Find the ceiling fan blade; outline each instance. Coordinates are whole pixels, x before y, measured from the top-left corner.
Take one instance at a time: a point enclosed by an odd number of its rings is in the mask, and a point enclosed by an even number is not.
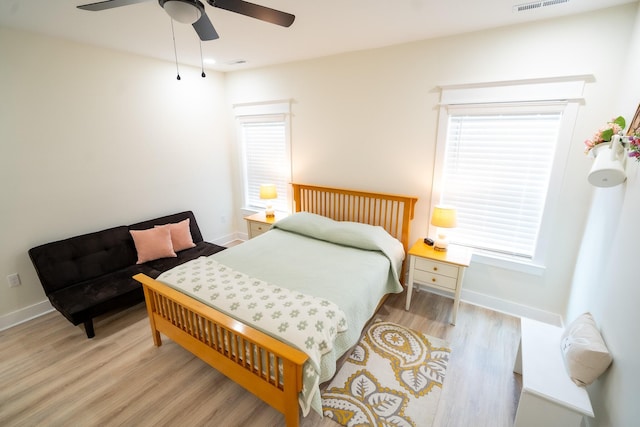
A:
[[[295,16],[291,14],[241,0],[206,0],[211,6],[223,9],[268,22],[285,27],[291,26],[295,19]]]
[[[202,16],[195,22],[192,25],[199,37],[203,41],[214,40],[219,38],[219,36],[208,17],[206,14],[202,14]]]
[[[100,2],[82,5],[77,6],[77,8],[85,10],[94,11],[99,11],[119,7],[148,1],[150,0],[108,0]]]

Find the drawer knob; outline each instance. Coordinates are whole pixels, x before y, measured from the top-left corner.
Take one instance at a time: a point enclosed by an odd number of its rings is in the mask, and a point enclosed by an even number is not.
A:
[[[438,268],[434,266],[433,269],[435,271],[439,270],[438,269]]]
[[[432,282],[436,282],[436,278],[432,278]]]

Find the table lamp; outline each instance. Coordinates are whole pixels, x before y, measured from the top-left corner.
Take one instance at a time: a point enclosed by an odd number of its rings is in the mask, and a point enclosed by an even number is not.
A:
[[[457,225],[456,212],[454,208],[445,206],[435,206],[431,218],[431,225],[432,225],[438,228],[437,233],[437,238],[434,242],[434,250],[439,251],[446,251],[448,246],[448,241],[444,231],[447,228],[452,228]]]
[[[274,209],[269,201],[277,198],[277,192],[275,184],[261,184],[260,187],[260,199],[268,200],[267,204],[268,202],[265,212],[266,217],[274,217],[275,215]]]

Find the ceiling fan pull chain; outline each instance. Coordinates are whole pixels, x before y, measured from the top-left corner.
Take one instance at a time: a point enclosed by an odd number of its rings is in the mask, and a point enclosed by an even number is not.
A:
[[[175,38],[174,28],[173,24],[173,20],[174,19],[170,18],[171,24],[172,34],[174,49],[174,54],[176,66],[177,76],[177,80],[181,80],[180,73],[179,75],[179,70],[177,56],[177,52]]]
[[[201,62],[201,66],[202,72],[201,77],[204,78],[206,77],[206,75],[204,71],[203,59],[202,48],[202,44],[201,40],[199,40],[200,48]]]

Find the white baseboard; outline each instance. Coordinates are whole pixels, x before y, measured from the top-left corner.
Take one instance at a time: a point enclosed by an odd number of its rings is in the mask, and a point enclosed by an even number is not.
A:
[[[563,326],[562,316],[556,313],[546,311],[521,304],[471,291],[467,291],[463,289],[461,295],[461,299],[476,305],[492,309],[492,310],[520,317],[530,318],[542,322],[558,326]]]
[[[461,292],[461,300],[472,304],[490,309],[499,312],[518,317],[524,317],[529,318],[553,325],[559,326],[563,326],[562,318],[559,314],[546,311],[506,300],[473,291],[467,290],[463,288]],[[452,297],[451,293],[438,292],[437,290],[430,288],[421,288],[420,291],[431,292],[448,297]]]
[[[49,301],[47,300],[41,302],[4,315],[0,317],[0,331],[4,330],[45,314],[54,310]]]
[[[217,245],[224,246],[226,246],[231,243],[235,241],[242,240],[247,240],[247,233],[236,232],[216,239],[211,242]]]

